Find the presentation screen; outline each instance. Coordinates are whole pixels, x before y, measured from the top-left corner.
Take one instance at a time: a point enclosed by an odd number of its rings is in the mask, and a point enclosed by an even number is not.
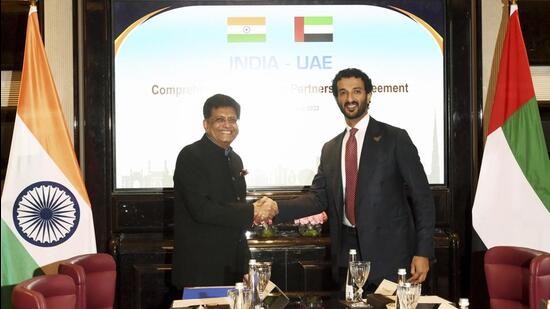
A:
[[[332,93],[332,80],[337,72],[345,68],[359,68],[371,77],[374,87],[369,112],[371,117],[406,130],[415,144],[430,184],[445,183],[444,75],[443,26],[444,9],[441,1],[387,1],[383,4],[323,5],[192,5],[183,1],[142,2],[114,0],[113,5],[114,73],[114,153],[115,189],[156,189],[173,187],[173,173],[178,152],[185,146],[201,138],[204,133],[202,108],[206,99],[216,93],[228,94],[241,104],[240,132],[231,147],[242,157],[247,174],[246,179],[249,190],[299,190],[309,185],[317,171],[323,144],[345,130],[346,124]]]

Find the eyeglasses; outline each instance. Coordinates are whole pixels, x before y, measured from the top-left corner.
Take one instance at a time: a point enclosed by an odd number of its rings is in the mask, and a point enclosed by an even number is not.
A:
[[[227,123],[227,124],[232,125],[236,125],[238,121],[238,119],[234,117],[217,117],[212,120],[211,120],[214,124],[219,125],[223,125]]]

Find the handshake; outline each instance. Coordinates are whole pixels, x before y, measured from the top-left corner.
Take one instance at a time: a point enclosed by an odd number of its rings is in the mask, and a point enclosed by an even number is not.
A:
[[[270,198],[265,196],[253,203],[254,211],[254,216],[253,221],[256,225],[268,223],[269,225],[271,222],[273,217],[275,217],[278,213],[278,207],[276,202]]]

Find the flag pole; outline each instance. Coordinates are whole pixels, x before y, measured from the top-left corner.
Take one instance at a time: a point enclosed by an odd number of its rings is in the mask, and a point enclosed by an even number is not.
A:
[[[37,2],[37,0],[31,0],[29,1],[31,6],[36,6]]]

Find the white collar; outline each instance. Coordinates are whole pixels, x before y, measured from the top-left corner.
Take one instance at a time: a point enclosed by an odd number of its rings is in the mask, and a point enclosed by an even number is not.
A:
[[[358,131],[362,131],[365,132],[368,126],[369,121],[370,119],[370,115],[368,114],[362,118],[355,126],[354,128],[358,129]],[[346,130],[348,133],[351,128],[350,126],[346,126]]]

